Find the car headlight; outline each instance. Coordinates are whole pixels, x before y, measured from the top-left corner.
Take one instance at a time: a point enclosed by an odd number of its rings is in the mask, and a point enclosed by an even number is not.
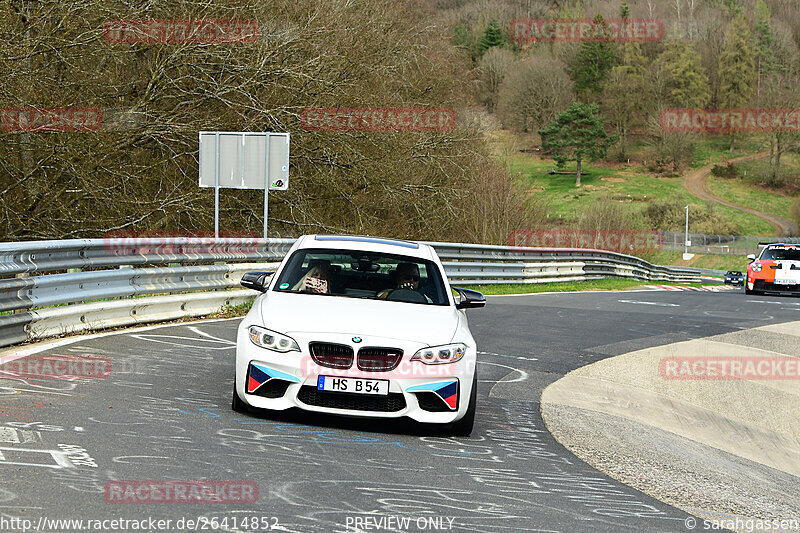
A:
[[[414,354],[411,359],[413,361],[419,361],[425,364],[445,364],[457,362],[466,354],[466,346],[462,343],[455,343],[446,345],[429,347],[421,349]]]
[[[759,272],[762,270],[762,266],[760,262],[756,261],[757,262],[753,262],[751,266],[753,272]]]
[[[268,329],[256,326],[249,326],[249,336],[252,343],[263,348],[278,352],[300,351],[299,347],[296,341],[290,337]]]

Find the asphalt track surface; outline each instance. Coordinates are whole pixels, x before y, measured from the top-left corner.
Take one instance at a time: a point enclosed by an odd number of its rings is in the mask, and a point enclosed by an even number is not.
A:
[[[669,292],[649,291],[490,297],[486,309],[469,310],[470,325],[479,345],[479,398],[476,428],[470,438],[450,438],[411,423],[365,421],[292,412],[268,417],[230,411],[235,332],[239,319],[174,325],[87,338],[67,339],[39,354],[82,355],[111,358],[113,371],[106,379],[1,379],[0,391],[0,530],[22,532],[20,518],[45,531],[74,531],[49,522],[58,519],[109,520],[172,520],[166,529],[145,525],[144,531],[212,531],[216,530],[347,531],[686,531],[687,514],[600,474],[557,443],[543,425],[538,404],[542,389],[572,369],[611,356],[647,347],[799,319],[800,298],[746,295],[738,290],[726,292]],[[112,480],[243,480],[258,484],[258,501],[251,504],[108,504],[103,487]],[[187,528],[186,519],[201,520]]]

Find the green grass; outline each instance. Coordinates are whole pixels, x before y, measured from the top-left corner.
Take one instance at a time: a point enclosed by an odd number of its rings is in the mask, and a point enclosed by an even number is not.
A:
[[[551,160],[527,154],[509,154],[507,161],[509,168],[533,194],[544,196],[547,200],[551,218],[576,218],[580,211],[605,196],[630,206],[631,210],[640,212],[645,202],[657,198],[672,198],[683,196],[688,201],[694,200],[697,206],[704,206],[701,201],[690,196],[684,189],[680,178],[656,178],[629,170],[611,169],[584,164],[582,169],[581,188],[575,187],[575,175],[549,175],[548,172],[555,167],[555,163]],[[603,178],[621,179],[626,181],[613,181]],[[574,171],[575,167],[573,163],[567,168]]]
[[[246,303],[231,306],[231,305],[224,306],[220,311],[210,314],[207,318],[233,318],[243,316],[247,314],[251,308],[256,297],[252,297]]]
[[[780,216],[787,219],[791,219],[791,206],[795,199],[791,197],[782,195],[754,185],[741,179],[731,179],[712,177],[708,180],[709,189],[713,194],[728,201]],[[747,232],[747,234],[770,235],[775,231],[765,220],[769,233],[757,233]]]
[[[657,283],[663,286],[664,282],[644,282],[635,280],[612,278],[596,280],[531,284],[502,284],[480,285],[464,285],[464,287],[490,295],[514,294],[550,292],[565,292],[611,290],[625,290],[637,288]],[[681,286],[701,286],[697,283],[680,283]],[[676,283],[665,283],[673,285],[679,285]]]
[[[693,161],[690,166],[693,168],[699,168],[712,163],[718,163],[725,160],[747,155],[764,150],[768,148],[768,142],[764,136],[754,135],[737,138],[734,144],[734,152],[729,152],[730,142],[729,137],[721,135],[703,137],[696,145]]]
[[[612,168],[583,163],[582,187],[575,188],[575,175],[548,175],[549,171],[555,167],[554,161],[541,158],[535,154],[519,152],[518,148],[534,144],[534,137],[521,135],[516,136],[506,131],[491,132],[491,144],[496,157],[505,162],[510,170],[528,190],[530,195],[545,199],[548,207],[548,217],[552,219],[575,220],[583,209],[605,197],[621,203],[634,214],[640,213],[648,201],[673,199],[693,209],[706,209],[705,202],[689,194],[683,186],[683,177],[662,177],[653,175],[634,163],[652,158],[652,146],[640,140],[633,140],[630,146],[632,165],[626,168],[621,165]],[[726,136],[703,137],[698,141],[692,167],[699,167],[766,149],[765,139],[760,136],[750,136],[737,139],[734,153],[728,152],[729,140]],[[754,215],[716,204],[714,209],[719,218],[730,220],[744,235],[774,235],[774,229],[770,223]],[[775,212],[781,216],[787,209],[786,205],[781,204],[777,212],[772,210],[766,196],[757,209],[767,212]],[[751,205],[748,197],[742,196],[742,205]],[[740,200],[719,195],[724,198],[740,204]],[[567,169],[574,171],[576,165],[572,162]],[[785,159],[790,166],[791,159],[787,153]],[[602,178],[622,179],[626,181],[614,181]]]
[[[758,184],[769,169],[769,162],[764,160],[741,163],[736,165],[741,177],[734,179],[711,177],[708,181],[710,191],[717,196],[729,201],[765,212],[771,213],[786,219],[792,220],[791,207],[798,197],[765,188]],[[783,158],[782,172],[790,182],[797,183],[800,175],[800,158],[794,154],[785,154]],[[762,221],[751,227],[741,227],[746,221],[738,218],[737,222],[743,234],[754,235],[774,235],[774,229],[770,223]],[[792,187],[788,186],[786,190],[792,192]],[[729,208],[721,208],[722,211]]]
[[[548,173],[555,165],[554,161],[523,153],[508,153],[506,158],[509,168],[533,195],[541,195],[548,203],[548,214],[550,218],[576,219],[583,209],[607,197],[624,205],[633,213],[638,214],[643,210],[647,202],[657,199],[662,200],[666,199],[677,200],[683,205],[689,205],[691,209],[706,210],[705,202],[691,195],[683,186],[683,177],[666,178],[653,176],[630,169],[613,169],[583,164],[582,187],[575,188],[575,175],[549,175]],[[715,205],[714,209],[719,216],[731,220],[743,234],[756,235],[771,235],[775,232],[772,225],[756,216],[728,207]],[[611,181],[621,179],[626,181]]]

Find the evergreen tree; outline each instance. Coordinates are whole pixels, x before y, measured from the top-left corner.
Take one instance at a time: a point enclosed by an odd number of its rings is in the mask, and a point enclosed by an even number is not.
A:
[[[719,58],[720,98],[721,106],[725,108],[741,108],[749,103],[755,91],[756,80],[755,59],[755,49],[752,37],[746,21],[743,16],[737,14],[729,24],[724,44]],[[734,132],[731,130],[731,137],[730,152],[734,147]]]
[[[608,40],[582,42],[576,61],[571,73],[577,93],[599,95],[603,90],[603,83],[612,67],[616,64],[617,60],[613,44]],[[601,15],[597,15],[592,21],[597,25],[605,25],[605,20]]]
[[[703,109],[708,105],[710,98],[709,80],[706,72],[701,63],[701,59],[693,44],[685,41],[677,41],[668,44],[658,58],[667,75],[666,86],[668,105],[683,108],[692,108]]]
[[[478,44],[480,55],[483,55],[490,48],[498,46],[503,46],[506,42],[505,36],[503,31],[496,20],[492,19],[489,23],[485,31]]]
[[[619,156],[622,160],[627,157],[626,153],[628,134],[633,125],[641,121],[645,110],[645,99],[639,96],[647,93],[647,83],[645,61],[639,43],[625,43],[622,47],[621,64],[612,68],[608,76],[603,95],[603,104],[618,135],[620,152]]]
[[[779,62],[776,56],[774,48],[775,40],[770,27],[770,10],[763,0],[759,0],[756,7],[757,19],[754,31],[757,76],[756,93],[758,101],[760,102],[761,88],[763,78],[777,72],[787,70]]]
[[[582,160],[595,160],[605,157],[608,147],[616,141],[616,135],[609,137],[604,130],[603,119],[598,113],[598,106],[594,104],[586,104],[575,102],[569,108],[558,116],[546,129],[539,131],[542,141],[542,147],[553,155],[559,166],[563,166],[566,161],[576,161],[577,165],[576,187],[580,186]]]

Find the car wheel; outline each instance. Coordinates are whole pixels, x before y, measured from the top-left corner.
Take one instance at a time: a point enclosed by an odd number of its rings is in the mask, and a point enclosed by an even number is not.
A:
[[[473,429],[476,412],[477,396],[477,371],[473,378],[470,399],[467,411],[463,418],[451,424],[448,429],[452,435],[466,437],[470,435]]]
[[[234,381],[234,386],[233,390],[231,407],[233,411],[240,413],[246,413],[249,411],[249,407],[239,396],[236,390],[235,383]]]

